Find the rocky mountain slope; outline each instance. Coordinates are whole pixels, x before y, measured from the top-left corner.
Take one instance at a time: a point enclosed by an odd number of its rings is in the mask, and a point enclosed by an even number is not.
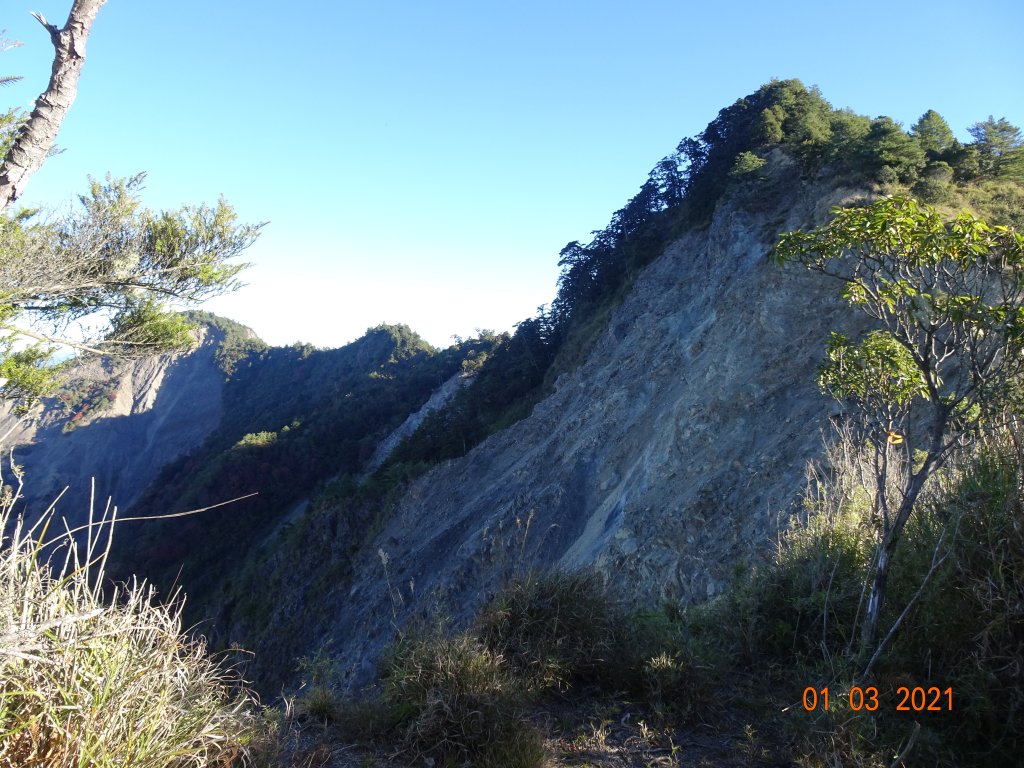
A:
[[[373,664],[398,627],[413,618],[439,615],[465,622],[506,577],[526,569],[596,567],[641,604],[703,601],[720,592],[738,568],[754,562],[770,548],[801,492],[807,460],[818,457],[832,407],[814,385],[814,370],[838,312],[849,312],[835,299],[835,287],[809,275],[772,267],[767,257],[779,231],[824,220],[830,208],[861,193],[822,180],[804,185],[793,161],[780,152],[774,156],[763,181],[741,187],[718,207],[710,224],[681,236],[640,275],[582,366],[560,377],[553,393],[537,405],[529,417],[489,438],[463,458],[447,462],[410,484],[373,538],[354,527],[350,505],[314,504],[303,524],[269,548],[236,594],[263,590],[259,600],[236,599],[221,617],[230,639],[243,639],[256,649],[261,682],[282,683],[289,673],[270,666],[324,645],[340,662],[348,685],[363,684],[373,676]]]
[[[219,413],[184,408],[158,423],[190,435],[146,454],[153,445],[116,440],[58,444],[122,419],[71,415],[86,425],[65,436],[58,422],[40,422],[37,466],[44,475],[62,462],[80,476],[98,473],[140,513],[185,511],[246,495],[248,500],[207,514],[147,526],[114,550],[112,573],[185,586],[191,616],[220,648],[238,645],[256,651],[249,675],[268,692],[293,682],[296,658],[324,649],[340,663],[347,686],[366,682],[397,627],[439,615],[464,623],[510,575],[532,569],[594,567],[638,605],[688,604],[720,595],[737,571],[755,566],[799,508],[807,462],[819,456],[837,407],[817,390],[813,377],[830,330],[852,324],[834,286],[817,276],[772,266],[767,257],[780,232],[824,223],[832,207],[898,188],[950,207],[986,206],[1000,222],[1020,215],[1018,187],[977,175],[983,144],[931,147],[926,130],[837,110],[797,81],[773,81],[721,111],[703,132],[657,164],[640,190],[587,245],[572,242],[560,252],[562,272],[555,301],[508,335],[486,334],[437,351],[405,326],[379,326],[340,350],[234,346]],[[118,481],[90,465],[106,452],[104,468],[126,467]],[[149,476],[130,468],[143,455]]]

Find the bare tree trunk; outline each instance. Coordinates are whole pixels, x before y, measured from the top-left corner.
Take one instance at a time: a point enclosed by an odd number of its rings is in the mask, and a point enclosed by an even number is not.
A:
[[[0,212],[21,195],[29,178],[41,167],[53,145],[61,123],[76,97],[79,77],[85,60],[87,38],[98,11],[107,0],[75,0],[63,30],[48,22],[40,13],[33,14],[48,31],[55,49],[55,55],[48,87],[37,100],[26,125],[20,130],[0,168]]]
[[[938,465],[930,455],[926,462],[926,467],[912,476],[891,526],[884,536],[879,548],[878,559],[875,565],[865,619],[862,629],[862,650],[867,653],[873,652],[877,636],[880,613],[885,602],[889,567],[901,534],[927,479]]]
[[[894,549],[895,539],[887,537],[880,545],[873,573],[871,587],[864,622],[862,626],[861,646],[862,652],[869,653],[873,651],[877,636],[880,613],[886,597],[888,572],[891,556],[891,548]]]
[[[903,530],[910,517],[927,480],[934,472],[943,466],[947,451],[942,440],[949,417],[948,408],[942,407],[938,411],[931,429],[932,439],[929,453],[919,471],[911,475],[900,504],[891,524],[884,532],[871,578],[871,588],[861,634],[861,651],[869,655],[875,650],[880,614],[886,599],[888,574],[891,561]]]

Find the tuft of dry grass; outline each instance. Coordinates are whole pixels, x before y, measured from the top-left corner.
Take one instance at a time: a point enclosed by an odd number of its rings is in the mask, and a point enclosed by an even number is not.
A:
[[[152,587],[140,582],[104,591],[104,569],[116,514],[88,524],[84,544],[69,529],[47,540],[54,518],[52,508],[32,527],[14,513],[23,481],[16,469],[17,488],[5,487],[0,506],[0,768],[38,768],[178,768],[251,765],[262,743],[269,741],[270,727],[237,676],[210,657],[202,640],[188,638],[182,631],[180,598],[167,606],[156,603]]]

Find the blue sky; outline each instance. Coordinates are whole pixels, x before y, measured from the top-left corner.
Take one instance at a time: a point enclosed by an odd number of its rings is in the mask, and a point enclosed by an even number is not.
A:
[[[684,137],[698,133],[721,109],[776,76],[817,84],[830,103],[872,116],[886,114],[909,126],[930,107],[939,110],[962,139],[969,125],[992,114],[1024,126],[1024,6],[1017,0],[886,2],[681,2],[437,1],[319,2],[109,0],[95,24],[78,98],[57,141],[67,151],[51,159],[29,184],[23,203],[61,207],[84,189],[86,175],[149,173],[144,200],[156,208],[228,198],[246,221],[270,221],[260,241],[248,253],[247,287],[206,307],[248,324],[269,342],[340,346],[379,322],[405,322],[438,346],[478,328],[508,329],[554,297],[558,252],[569,240],[585,240],[637,191],[651,167]],[[45,86],[52,54],[44,32],[27,13],[33,9],[62,24],[71,0],[14,0],[5,4],[0,26],[25,45],[2,55],[0,72],[25,75],[24,82],[0,92],[6,103],[28,105]]]

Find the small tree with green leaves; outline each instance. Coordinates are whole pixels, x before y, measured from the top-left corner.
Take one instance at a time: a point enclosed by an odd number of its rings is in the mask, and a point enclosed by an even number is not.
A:
[[[873,509],[878,528],[878,546],[870,577],[870,591],[861,629],[861,650],[870,654],[877,644],[879,616],[885,602],[887,577],[894,552],[926,481],[980,430],[993,427],[1014,397],[1017,382],[1024,370],[1024,237],[1008,228],[989,225],[965,212],[948,223],[932,208],[907,198],[885,197],[867,207],[834,210],[834,219],[819,229],[782,234],[773,254],[777,263],[795,262],[844,282],[843,297],[870,317],[878,327],[856,341],[840,333],[832,336],[818,379],[823,390],[850,406],[850,414],[874,452],[877,483]],[[891,489],[896,462],[905,470],[896,490]]]
[[[745,178],[755,174],[754,178],[760,178],[760,170],[766,164],[766,160],[749,151],[745,151],[738,154],[735,162],[729,173],[730,178]]]

